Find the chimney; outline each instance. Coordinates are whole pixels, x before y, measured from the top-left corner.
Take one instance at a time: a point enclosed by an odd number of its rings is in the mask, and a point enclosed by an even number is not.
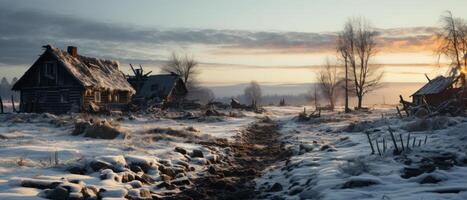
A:
[[[67,49],[67,51],[71,56],[76,57],[77,57],[78,53],[77,52],[77,47],[73,46],[68,46]]]

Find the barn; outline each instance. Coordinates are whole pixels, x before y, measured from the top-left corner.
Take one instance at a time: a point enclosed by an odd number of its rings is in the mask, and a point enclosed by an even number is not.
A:
[[[121,110],[125,108],[130,101],[135,91],[126,79],[126,77],[119,69],[119,63],[115,61],[100,59],[79,55],[77,47],[69,46],[66,51],[54,47],[50,45],[45,45],[43,53],[14,85],[12,89],[20,92],[20,112],[47,112],[51,113],[82,112],[90,111],[94,112],[103,111]]]

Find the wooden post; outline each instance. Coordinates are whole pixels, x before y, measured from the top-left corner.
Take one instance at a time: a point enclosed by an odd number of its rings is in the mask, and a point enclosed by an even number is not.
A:
[[[406,148],[407,150],[411,148],[409,148],[410,146],[409,147],[410,141],[410,134],[409,132],[407,139],[407,145],[406,143],[407,147]]]
[[[420,138],[418,145],[420,148],[422,140]]]
[[[396,151],[396,152],[400,152],[399,151],[396,140],[391,128],[388,126],[388,131],[390,132],[394,147]]]
[[[372,152],[371,154],[374,154],[375,152],[372,142],[369,135],[369,132],[365,132],[365,134],[366,134],[371,148]]]
[[[0,114],[3,114],[4,113],[3,102],[1,96],[0,98]]]
[[[13,95],[11,95],[11,100],[13,112],[17,112],[15,107]]]
[[[384,136],[383,139],[383,153],[386,152],[386,141]]]
[[[402,151],[405,151],[405,149],[403,141],[402,134],[398,135],[400,136],[400,140],[402,148]]]
[[[416,137],[414,137],[413,140],[413,145],[411,146],[415,147]]]
[[[426,146],[427,140],[427,134],[425,137],[424,143]]]
[[[376,145],[379,155],[382,156],[382,154],[379,147],[379,143],[378,140],[374,140],[376,141]]]

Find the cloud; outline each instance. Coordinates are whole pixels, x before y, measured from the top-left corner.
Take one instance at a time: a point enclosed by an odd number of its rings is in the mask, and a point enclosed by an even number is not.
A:
[[[281,32],[268,31],[258,32],[240,30],[188,29],[173,29],[167,30],[126,25],[121,25],[94,21],[48,12],[41,12],[34,10],[22,10],[0,5],[0,53],[0,63],[9,64],[30,64],[37,56],[39,47],[45,44],[57,45],[62,48],[67,45],[76,45],[85,52],[95,56],[130,61],[147,62],[162,61],[166,53],[174,48],[182,48],[194,45],[208,46],[211,54],[270,54],[279,53],[283,54],[333,52],[337,33]],[[417,27],[413,28],[389,29],[377,30],[382,33],[378,44],[383,51],[413,51],[428,50],[432,48],[432,35],[437,29],[429,27]]]

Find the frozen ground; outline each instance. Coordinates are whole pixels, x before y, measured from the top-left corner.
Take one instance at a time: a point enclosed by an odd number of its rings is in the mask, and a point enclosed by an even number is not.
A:
[[[467,169],[465,161],[467,141],[467,118],[447,118],[442,117],[429,122],[434,129],[438,128],[441,130],[432,130],[411,132],[410,149],[397,157],[392,154],[393,147],[387,125],[393,128],[400,148],[399,134],[402,134],[404,143],[408,134],[407,127],[430,125],[424,124],[415,124],[414,119],[398,119],[393,109],[375,109],[371,113],[349,114],[324,113],[322,117],[308,122],[299,122],[293,119],[304,108],[283,108],[273,107],[268,109],[282,125],[283,141],[296,151],[289,161],[280,163],[271,167],[265,175],[257,180],[258,189],[267,193],[264,198],[268,199],[276,197],[281,197],[287,199],[433,199],[467,199]],[[382,152],[382,137],[387,141],[388,150],[380,157],[376,151],[376,155],[370,155],[371,149],[366,135],[358,129],[368,130],[372,139],[379,139]],[[417,170],[421,165],[431,169],[427,171]],[[351,130],[348,126],[352,122],[358,124]],[[415,148],[412,141],[413,137],[417,137]],[[401,174],[407,174],[412,177],[401,178]],[[427,135],[427,145],[423,143]],[[274,186],[277,182],[283,187]],[[417,147],[420,139],[421,146]]]
[[[294,152],[292,157],[287,161],[277,163],[269,167],[262,177],[256,178],[257,188],[261,198],[268,199],[278,198],[295,199],[467,199],[467,161],[466,157],[467,137],[467,119],[460,117],[442,117],[429,121],[418,121],[414,119],[399,119],[392,109],[376,109],[368,113],[341,114],[334,112],[323,112],[321,117],[305,122],[297,121],[296,116],[304,107],[266,107],[267,111],[263,114],[244,112],[242,117],[210,117],[187,120],[157,118],[149,115],[137,115],[133,118],[109,118],[126,135],[112,140],[96,139],[70,135],[74,128],[74,121],[78,116],[57,116],[45,114],[13,114],[0,115],[0,199],[41,199],[43,190],[29,187],[21,187],[21,181],[36,180],[69,181],[80,180],[87,185],[110,190],[108,197],[115,197],[124,191],[133,193],[136,188],[129,183],[102,178],[112,175],[102,171],[93,171],[83,174],[71,174],[67,169],[71,165],[97,160],[105,160],[115,165],[145,162],[159,167],[147,172],[156,182],[152,185],[144,185],[137,190],[147,189],[153,192],[168,192],[167,188],[153,187],[164,179],[160,166],[178,168],[182,165],[188,164],[191,169],[184,171],[184,178],[193,179],[203,174],[207,169],[206,162],[214,157],[225,155],[226,149],[201,145],[200,142],[221,139],[230,139],[260,116],[269,116],[279,123],[283,143]],[[416,138],[416,144],[414,148],[411,139],[410,148],[399,155],[392,155],[393,146],[388,130],[388,125],[393,129],[397,139],[401,133],[405,141],[409,130],[428,128],[422,131],[410,132],[412,138]],[[372,140],[386,141],[387,148],[381,157],[377,152],[372,155],[365,130],[370,133]],[[194,150],[200,150],[204,155],[204,159],[189,155]],[[189,152],[187,155],[174,151],[174,147],[180,147]],[[169,130],[175,130],[176,134],[164,134]],[[183,136],[177,135],[180,130]],[[427,144],[423,143],[427,136]],[[417,146],[421,139],[421,147]],[[384,146],[380,143],[381,151]]]
[[[74,125],[73,121],[80,116],[58,116],[46,114],[10,114],[0,115],[0,199],[40,199],[38,196],[40,189],[21,187],[21,180],[30,178],[44,180],[60,180],[64,177],[68,180],[83,180],[87,185],[104,186],[115,188],[126,188],[128,184],[111,182],[107,180],[100,180],[98,172],[83,175],[71,174],[66,168],[76,163],[92,160],[104,156],[125,157],[127,164],[136,157],[145,160],[153,159],[160,163],[183,163],[187,161],[186,155],[173,151],[175,147],[181,147],[189,153],[194,149],[204,152],[204,158],[193,158],[189,164],[193,169],[186,173],[189,178],[195,178],[198,172],[204,171],[206,160],[223,153],[214,148],[208,149],[192,140],[212,140],[218,138],[224,138],[229,139],[250,123],[255,122],[257,114],[245,112],[243,117],[209,117],[192,120],[184,120],[162,119],[146,115],[137,115],[132,119],[125,118],[117,123],[116,118],[107,117],[109,121],[118,125],[120,130],[127,135],[111,140],[88,138],[81,136],[72,136]],[[165,131],[170,130],[182,131],[189,137],[179,137],[162,133],[154,134],[154,129]],[[159,172],[153,172],[154,177],[158,176]]]

